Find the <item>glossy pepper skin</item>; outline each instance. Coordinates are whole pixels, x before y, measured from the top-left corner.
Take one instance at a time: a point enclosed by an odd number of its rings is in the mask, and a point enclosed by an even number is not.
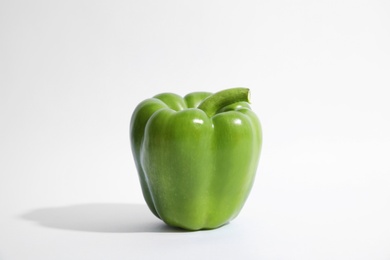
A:
[[[249,89],[241,88],[234,88],[221,91],[214,94],[203,92],[190,93],[184,97],[170,93],[163,93],[141,102],[136,108],[132,116],[130,127],[130,137],[133,155],[138,172],[143,194],[149,208],[155,215],[169,225],[183,228],[188,230],[213,229],[221,226],[227,223],[238,215],[248,196],[254,181],[260,154],[262,140],[261,125],[255,113],[249,107]]]

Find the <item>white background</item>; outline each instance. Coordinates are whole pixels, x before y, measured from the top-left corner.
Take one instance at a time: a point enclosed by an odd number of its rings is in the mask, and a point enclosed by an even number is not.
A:
[[[390,2],[385,0],[315,1],[177,1],[88,0],[55,1],[0,0],[0,260],[39,259],[344,259],[390,260],[390,107],[389,103],[390,69]],[[215,91],[238,86],[252,88],[252,107],[262,121],[264,137],[263,150],[255,184],[248,200],[240,215],[228,225],[214,231],[184,232],[168,228],[148,211],[143,200],[129,144],[128,129],[132,111],[139,102],[160,92],[172,92],[184,95],[193,91]]]

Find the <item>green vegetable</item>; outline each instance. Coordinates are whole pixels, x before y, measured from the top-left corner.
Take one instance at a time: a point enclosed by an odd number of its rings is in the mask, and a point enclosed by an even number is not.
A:
[[[262,139],[261,126],[257,117],[249,105],[249,89],[243,88],[234,88],[221,91],[214,94],[203,92],[190,93],[184,97],[170,93],[163,93],[141,102],[136,108],[132,116],[130,128],[130,136],[133,155],[138,172],[144,197],[151,211],[159,218],[169,225],[191,230],[208,229],[217,228],[235,218],[239,213],[245,202],[253,184],[260,154]]]

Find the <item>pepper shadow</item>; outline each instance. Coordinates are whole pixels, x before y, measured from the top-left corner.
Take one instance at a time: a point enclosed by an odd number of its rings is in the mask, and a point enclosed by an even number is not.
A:
[[[138,204],[99,203],[91,203],[89,204],[80,204],[61,207],[56,207],[40,208],[27,212],[20,216],[22,219],[35,222],[39,225],[50,228],[78,231],[105,233],[126,233],[155,232],[159,233],[168,232],[185,232],[184,230],[168,226],[152,214],[149,210],[146,205]]]

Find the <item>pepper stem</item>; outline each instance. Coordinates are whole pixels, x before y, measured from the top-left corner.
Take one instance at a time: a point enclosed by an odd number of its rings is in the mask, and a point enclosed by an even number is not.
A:
[[[249,102],[250,96],[250,90],[247,88],[232,88],[217,92],[204,100],[199,104],[198,108],[204,111],[208,117],[212,117],[222,108],[228,105],[238,102]]]

